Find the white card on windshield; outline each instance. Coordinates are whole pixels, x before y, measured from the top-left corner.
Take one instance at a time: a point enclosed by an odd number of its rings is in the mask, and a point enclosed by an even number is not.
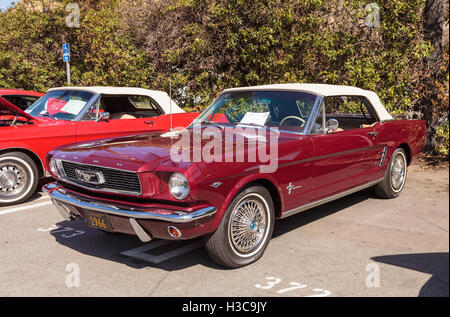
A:
[[[71,114],[78,115],[78,114],[86,104],[86,102],[81,100],[69,100],[61,109],[60,111],[62,112],[66,112]]]
[[[270,112],[258,113],[251,112],[247,112],[244,116],[240,122],[242,124],[254,124],[264,126],[269,116]]]

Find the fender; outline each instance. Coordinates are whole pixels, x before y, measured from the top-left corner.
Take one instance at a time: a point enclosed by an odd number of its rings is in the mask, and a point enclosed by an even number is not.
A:
[[[14,142],[10,142],[10,146],[6,147],[4,147],[4,142],[3,142],[1,143],[0,144],[0,154],[17,151],[20,152],[27,154],[31,153],[34,156],[30,156],[34,161],[38,160],[39,166],[38,164],[38,169],[42,171],[43,175],[48,171],[48,167],[46,165],[45,160],[42,156],[38,155],[37,151],[26,146],[26,145]]]
[[[216,214],[211,222],[211,226],[212,232],[216,230],[220,224],[227,209],[229,205],[236,195],[246,186],[253,182],[258,182],[256,181],[262,180],[270,182],[276,189],[278,195],[280,199],[281,209],[282,210],[284,203],[284,198],[279,184],[277,180],[270,174],[256,173],[246,175],[238,180],[235,184],[233,188],[228,194],[225,198],[221,205],[222,206],[217,206],[217,210]]]

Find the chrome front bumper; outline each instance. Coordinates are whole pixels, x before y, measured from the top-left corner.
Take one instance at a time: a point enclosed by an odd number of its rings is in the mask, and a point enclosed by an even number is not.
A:
[[[128,218],[136,234],[142,241],[146,242],[152,239],[136,220],[158,220],[173,223],[187,223],[216,214],[216,208],[211,206],[205,207],[189,212],[179,210],[159,208],[139,208],[124,204],[118,205],[100,201],[94,201],[85,196],[73,193],[66,190],[57,183],[50,183],[43,186],[43,191],[47,192],[56,208],[66,221],[75,219],[71,212],[71,208],[76,207],[91,211],[96,211],[101,213],[114,215]]]

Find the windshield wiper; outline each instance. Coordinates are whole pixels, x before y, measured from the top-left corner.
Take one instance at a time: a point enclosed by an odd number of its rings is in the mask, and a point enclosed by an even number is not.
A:
[[[53,120],[57,120],[58,119],[53,117],[47,113],[45,114],[40,114],[36,116],[38,116],[52,118]]]
[[[197,124],[201,124],[200,125],[204,123],[211,124],[220,128],[223,130],[226,129],[223,126],[216,122],[210,121],[211,120],[207,120],[205,121],[197,122]]]

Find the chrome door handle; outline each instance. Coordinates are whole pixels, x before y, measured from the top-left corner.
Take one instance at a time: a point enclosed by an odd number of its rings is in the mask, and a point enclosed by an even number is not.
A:
[[[367,133],[369,134],[368,135],[374,138],[377,137],[378,133],[377,131],[371,131]]]

